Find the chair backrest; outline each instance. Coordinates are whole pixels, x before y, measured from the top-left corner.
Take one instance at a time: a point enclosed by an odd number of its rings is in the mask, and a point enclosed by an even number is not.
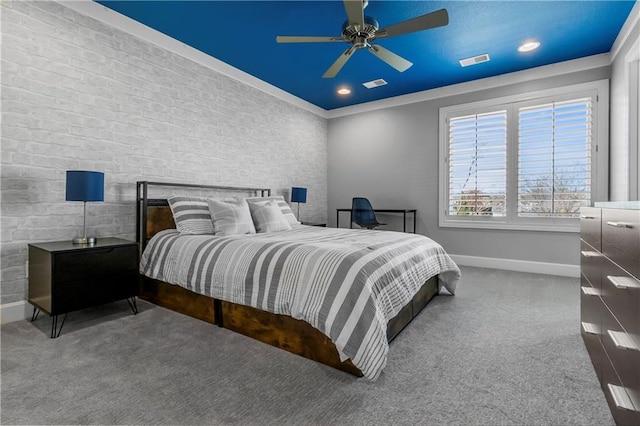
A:
[[[375,213],[368,199],[363,197],[354,197],[352,200],[352,221],[357,224],[361,226],[374,223],[378,223],[375,214]]]

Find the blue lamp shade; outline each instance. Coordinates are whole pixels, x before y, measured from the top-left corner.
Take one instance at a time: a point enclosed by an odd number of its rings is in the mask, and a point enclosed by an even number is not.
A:
[[[104,173],[92,171],[71,170],[66,172],[66,201],[104,201]]]
[[[306,203],[307,193],[307,188],[297,187],[292,187],[291,196],[291,202],[304,203]]]

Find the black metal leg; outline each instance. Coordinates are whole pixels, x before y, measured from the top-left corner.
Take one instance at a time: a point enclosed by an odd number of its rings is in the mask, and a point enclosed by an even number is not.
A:
[[[413,215],[413,232],[415,235],[416,231],[416,213],[414,210]]]
[[[67,315],[65,312],[62,323],[58,329],[58,315],[53,315],[52,317],[52,321],[51,338],[55,338],[59,337],[60,334],[67,317]]]
[[[40,310],[34,306],[33,308],[33,312],[31,320],[31,322],[34,322],[37,318],[40,312]]]
[[[407,214],[406,216],[406,211],[404,211],[403,214],[403,232],[406,232],[406,220]]]
[[[134,297],[128,298],[126,299],[134,315],[137,315],[138,311],[136,301],[135,295]]]

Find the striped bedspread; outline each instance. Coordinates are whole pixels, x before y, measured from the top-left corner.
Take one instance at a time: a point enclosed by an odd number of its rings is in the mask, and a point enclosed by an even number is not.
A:
[[[394,317],[430,277],[439,274],[439,284],[453,294],[459,277],[459,269],[439,244],[422,235],[396,232],[325,228],[299,225],[288,231],[249,235],[218,236],[206,235],[181,235],[175,230],[162,231],[152,238],[142,254],[140,270],[147,277],[182,286],[194,292],[278,314],[284,314],[307,322],[331,339],[344,359],[349,358],[365,377],[376,380],[386,363],[388,348],[386,329],[388,320]]]

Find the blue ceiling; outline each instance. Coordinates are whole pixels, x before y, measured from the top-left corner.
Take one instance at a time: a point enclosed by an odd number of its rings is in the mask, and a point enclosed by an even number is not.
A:
[[[97,1],[103,5],[195,48],[308,102],[326,110],[407,94],[608,52],[634,5],[634,1],[613,0],[599,1],[382,1],[370,0],[364,15],[376,18],[381,28],[444,8],[449,14],[449,25],[418,32],[379,39],[374,42],[414,63],[405,72],[399,72],[364,49],[355,52],[335,78],[322,78],[323,74],[349,46],[346,42],[278,44],[275,36],[340,36],[347,15],[342,1]],[[481,54],[489,54],[491,61],[463,68],[458,60]],[[530,53],[518,53],[517,46],[531,39],[541,42],[540,48]],[[389,85],[367,89],[361,83],[383,78]],[[340,96],[335,92],[344,85],[353,91],[349,96]]]

